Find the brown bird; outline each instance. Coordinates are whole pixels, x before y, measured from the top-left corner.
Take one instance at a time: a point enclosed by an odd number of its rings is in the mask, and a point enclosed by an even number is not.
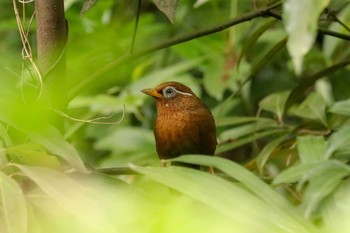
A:
[[[156,143],[156,147],[158,155],[161,160],[174,158],[186,154],[193,154],[214,155],[216,147],[216,128],[214,119],[210,111],[206,106],[192,91],[189,87],[177,82],[165,82],[152,89],[144,89],[142,92],[155,98],[157,107],[157,116],[154,127],[154,132]],[[163,162],[160,165],[165,166]]]

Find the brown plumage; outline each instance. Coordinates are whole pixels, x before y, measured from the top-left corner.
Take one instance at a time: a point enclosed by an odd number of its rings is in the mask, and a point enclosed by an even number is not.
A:
[[[216,129],[214,119],[210,111],[200,99],[194,94],[190,88],[178,82],[165,82],[152,89],[145,89],[141,91],[155,98],[157,107],[157,116],[154,127],[154,132],[157,152],[160,159],[168,159],[180,156],[186,154],[194,154],[213,155],[216,147]]]

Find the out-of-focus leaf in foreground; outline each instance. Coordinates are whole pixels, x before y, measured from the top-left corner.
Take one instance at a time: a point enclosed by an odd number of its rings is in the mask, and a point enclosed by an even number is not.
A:
[[[232,219],[233,226],[241,232],[285,232],[286,228],[291,232],[309,232],[315,230],[314,225],[302,218],[296,209],[292,206],[281,196],[249,171],[238,165],[225,159],[206,156],[194,156],[190,155],[175,159],[178,161],[190,163],[194,163],[206,166],[212,166],[223,171],[242,183],[230,182],[217,176],[191,169],[178,167],[161,168],[139,167],[131,164],[132,169],[147,176],[151,179],[177,190],[199,201],[228,216]]]

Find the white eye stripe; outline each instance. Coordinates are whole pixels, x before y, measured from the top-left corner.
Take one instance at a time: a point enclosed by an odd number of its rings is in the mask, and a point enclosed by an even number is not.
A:
[[[179,91],[175,89],[177,93],[178,93],[183,95],[192,96],[192,94],[180,91]]]
[[[192,94],[190,93],[180,91],[175,88],[171,86],[169,86],[167,87],[162,90],[163,94],[164,97],[169,98],[170,98],[176,95],[177,94],[185,95],[190,96],[192,96]]]

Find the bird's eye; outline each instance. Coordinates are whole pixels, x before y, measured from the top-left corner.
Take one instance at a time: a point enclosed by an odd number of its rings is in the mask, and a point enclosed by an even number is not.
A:
[[[171,87],[167,87],[163,89],[163,96],[167,98],[169,98],[175,96],[177,92],[175,88],[170,86]]]

